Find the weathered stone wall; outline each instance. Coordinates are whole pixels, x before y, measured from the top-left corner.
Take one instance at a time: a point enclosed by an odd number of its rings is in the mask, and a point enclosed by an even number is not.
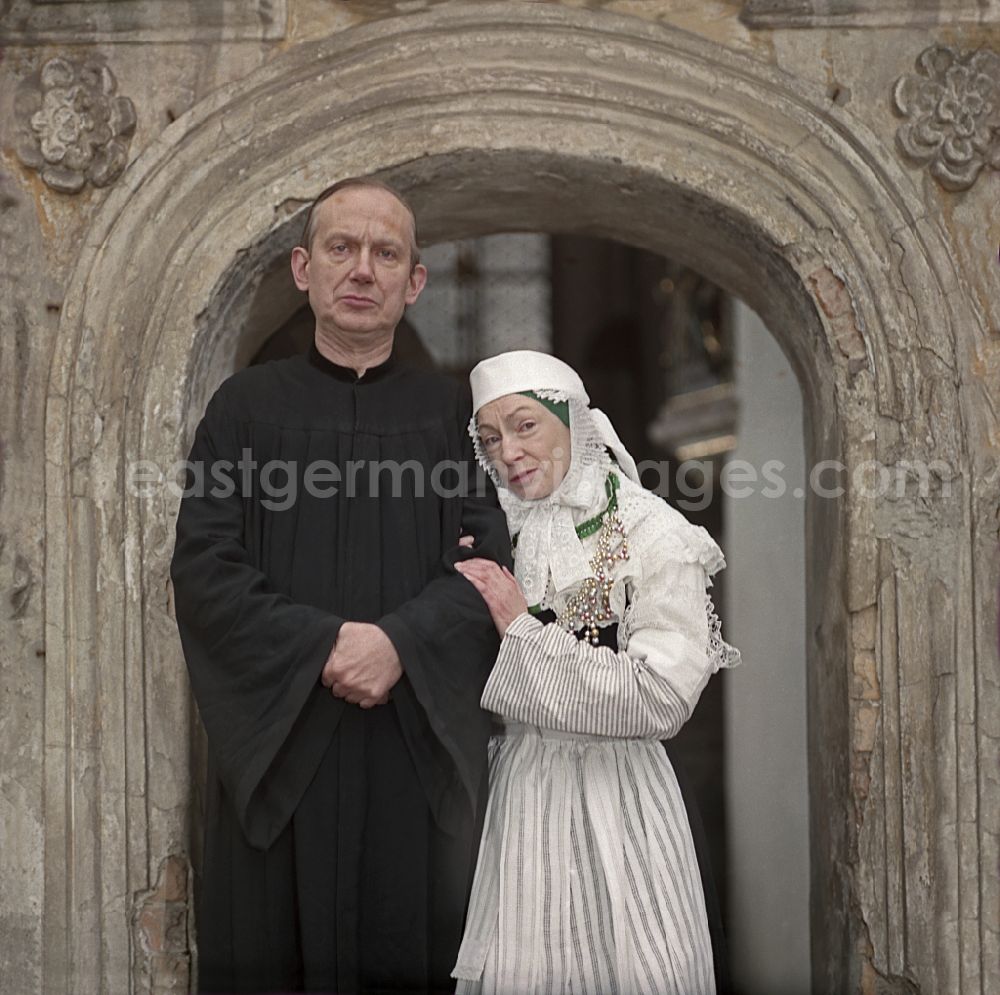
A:
[[[129,460],[178,458],[208,393],[248,348],[243,326],[260,320],[262,282],[293,236],[295,214],[310,195],[340,172],[384,168],[410,189],[431,240],[520,226],[611,235],[678,256],[746,299],[774,330],[804,384],[811,459],[942,461],[924,495],[913,479],[898,499],[869,500],[861,493],[809,504],[809,680],[815,991],[983,993],[1000,988],[997,603],[1000,531],[1000,259],[1000,120],[982,109],[999,100],[1000,10],[972,2],[853,5],[849,16],[830,3],[687,3],[680,0],[475,4],[405,0],[259,0],[255,4],[8,1],[0,5],[0,688],[0,991],[183,991],[190,973],[191,711],[171,617],[166,569],[174,502],[133,499],[124,486]],[[295,299],[278,278],[266,294],[278,320]],[[66,93],[85,94],[95,120],[84,123]]]
[[[25,979],[29,988],[38,989],[42,943],[43,854],[45,838],[43,806],[44,734],[44,453],[44,418],[48,361],[58,317],[56,290],[43,273],[34,272],[29,260],[42,257],[42,242],[31,199],[6,175],[0,188],[0,244],[4,245],[0,275],[0,369],[2,373],[0,448],[0,647],[0,747],[4,756],[0,768],[0,910],[3,917],[0,972],[4,977]]]

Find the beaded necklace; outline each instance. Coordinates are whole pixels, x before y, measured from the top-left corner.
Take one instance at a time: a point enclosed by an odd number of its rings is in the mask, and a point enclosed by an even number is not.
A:
[[[592,645],[599,645],[599,623],[612,620],[614,616],[610,606],[610,595],[613,584],[613,570],[616,562],[627,560],[629,555],[627,538],[618,509],[617,495],[620,482],[616,474],[610,471],[605,483],[608,503],[604,510],[576,527],[576,533],[580,540],[600,531],[595,552],[589,563],[594,574],[584,580],[579,590],[570,599],[555,621],[565,630],[572,633],[584,628],[585,636]],[[529,611],[536,614],[541,610],[540,604],[529,607]],[[516,551],[517,535],[512,538],[512,551]]]

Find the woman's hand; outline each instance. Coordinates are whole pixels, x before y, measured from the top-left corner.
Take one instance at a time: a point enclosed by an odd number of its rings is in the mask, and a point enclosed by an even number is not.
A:
[[[510,571],[490,560],[479,558],[474,558],[456,563],[455,567],[476,589],[481,595],[486,603],[498,632],[502,637],[511,623],[521,614],[528,610],[528,605],[516,580]]]

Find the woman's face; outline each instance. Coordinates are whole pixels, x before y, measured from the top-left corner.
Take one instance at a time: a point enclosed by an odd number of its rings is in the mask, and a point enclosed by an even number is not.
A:
[[[477,413],[478,435],[484,451],[498,474],[502,485],[522,499],[541,499],[551,494],[562,481],[569,467],[571,453],[570,430],[559,418],[538,401],[520,394],[509,394],[485,405]]]

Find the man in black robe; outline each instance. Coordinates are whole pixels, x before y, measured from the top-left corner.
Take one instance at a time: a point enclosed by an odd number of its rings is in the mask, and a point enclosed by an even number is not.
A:
[[[452,566],[470,554],[509,562],[509,535],[493,494],[476,497],[465,388],[437,374],[401,369],[392,356],[393,336],[406,304],[416,301],[427,275],[418,261],[413,213],[393,191],[364,179],[338,184],[318,197],[292,260],[293,277],[314,310],[317,331],[309,354],[240,371],[218,388],[197,431],[171,570],[179,631],[209,746],[205,852],[197,915],[199,992],[448,992],[476,848],[476,800],[484,784],[489,722],[477,704],[498,644],[484,601]],[[458,545],[462,534],[476,537],[474,550]]]

